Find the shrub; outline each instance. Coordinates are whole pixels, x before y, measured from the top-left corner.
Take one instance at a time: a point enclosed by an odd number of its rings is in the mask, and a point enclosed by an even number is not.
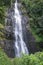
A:
[[[14,64],[15,65],[43,65],[43,52],[39,52],[34,54],[29,55],[25,55],[21,58],[15,58],[13,62]]]
[[[10,60],[7,56],[3,51],[4,50],[0,49],[0,65],[12,65],[11,61]]]

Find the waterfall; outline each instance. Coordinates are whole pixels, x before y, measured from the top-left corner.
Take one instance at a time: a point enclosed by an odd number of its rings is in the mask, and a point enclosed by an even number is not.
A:
[[[14,11],[15,13],[13,17],[15,18],[15,29],[14,33],[15,37],[15,44],[14,42],[15,46],[15,56],[17,57],[21,57],[23,53],[24,54],[28,54],[28,50],[26,45],[23,39],[22,26],[21,22],[22,20],[22,15],[21,17],[20,13],[18,9],[18,5],[17,0],[16,0],[15,5]]]

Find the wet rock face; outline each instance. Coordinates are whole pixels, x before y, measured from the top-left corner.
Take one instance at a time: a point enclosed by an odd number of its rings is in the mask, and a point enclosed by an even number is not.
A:
[[[23,38],[24,38],[24,40],[28,48],[30,54],[33,51],[31,48],[33,48],[31,47],[32,46],[34,47],[35,45],[32,45],[33,43],[32,42],[34,42],[35,41],[35,39],[30,31],[30,26],[28,26],[29,28],[27,28],[28,18],[27,16],[23,16],[22,20]],[[32,43],[32,44],[31,43]]]
[[[16,0],[19,2],[20,2],[20,0]]]
[[[25,9],[22,5],[20,9],[21,10],[22,18],[22,23],[23,35],[24,40],[28,48],[29,52],[30,53],[34,53],[38,51],[42,51],[41,50],[38,46],[38,42],[36,42],[34,36],[33,36],[31,31],[30,30],[30,25],[29,21],[30,23],[29,18]],[[39,43],[39,45],[40,45],[40,44]]]
[[[5,41],[4,42],[4,50],[8,56],[13,58],[15,55],[13,54],[15,54],[13,46],[14,45],[12,40],[7,40]]]
[[[13,39],[14,41],[15,39],[15,38],[13,34],[13,25],[15,24],[15,20],[11,18],[13,18],[13,13],[14,15],[13,10],[14,12],[13,8],[9,8],[7,12],[7,17],[5,21],[6,24],[5,27],[6,32],[5,35],[6,40],[3,41],[4,45],[4,47],[2,47],[7,55],[12,58],[15,56],[14,47]]]
[[[0,46],[4,51],[8,57],[14,58],[15,56],[14,48],[13,47],[14,45],[12,40],[2,40],[4,41],[0,41]]]

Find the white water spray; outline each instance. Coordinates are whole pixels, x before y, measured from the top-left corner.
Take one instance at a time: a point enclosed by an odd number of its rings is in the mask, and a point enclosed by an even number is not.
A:
[[[22,54],[28,54],[28,50],[26,45],[24,41],[23,40],[22,27],[21,20],[21,16],[17,6],[18,6],[17,0],[16,0],[15,5],[14,11],[15,11],[14,17],[15,19],[15,32],[14,30],[15,38],[15,56],[18,57],[22,56]]]

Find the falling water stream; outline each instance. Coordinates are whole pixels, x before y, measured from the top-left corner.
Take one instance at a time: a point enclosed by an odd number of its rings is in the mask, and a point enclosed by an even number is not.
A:
[[[17,57],[21,57],[23,53],[24,54],[28,54],[28,50],[26,45],[23,39],[22,26],[21,22],[22,20],[22,15],[21,17],[20,13],[18,9],[18,5],[17,0],[16,0],[15,5],[14,11],[15,13],[13,17],[15,18],[15,29],[14,33],[15,37],[15,56]]]

